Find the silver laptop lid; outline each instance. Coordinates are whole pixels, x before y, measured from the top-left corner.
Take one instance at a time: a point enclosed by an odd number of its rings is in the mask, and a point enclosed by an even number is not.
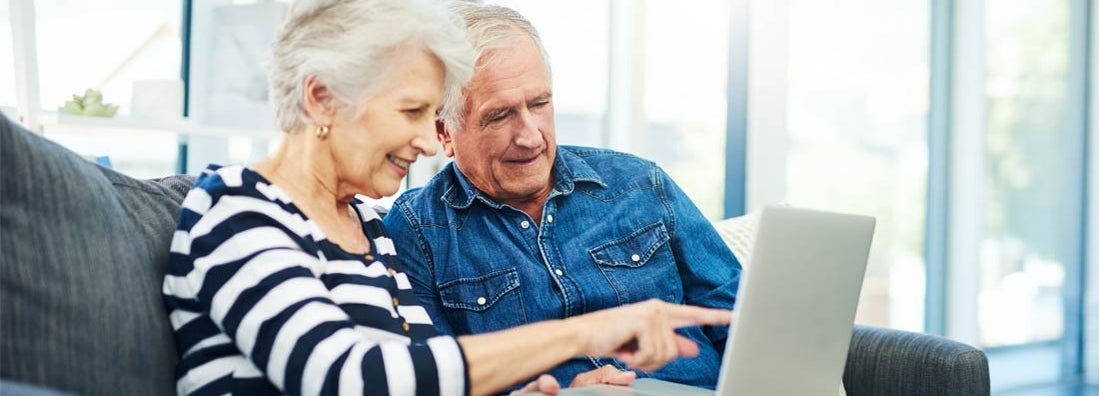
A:
[[[754,249],[737,294],[736,319],[731,328],[717,389],[718,394],[724,396],[767,395],[834,396],[840,385],[875,224],[873,217],[839,214],[784,207],[770,206],[763,210]]]

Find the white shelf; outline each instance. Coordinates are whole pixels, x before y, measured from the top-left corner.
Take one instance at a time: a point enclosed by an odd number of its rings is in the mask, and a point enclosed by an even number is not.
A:
[[[145,131],[175,134],[181,138],[192,137],[243,137],[257,139],[276,139],[282,136],[280,131],[206,125],[181,117],[173,120],[130,117],[114,117],[108,118],[52,113],[43,114],[42,121],[42,133],[61,132],[78,128],[89,128],[120,130]]]

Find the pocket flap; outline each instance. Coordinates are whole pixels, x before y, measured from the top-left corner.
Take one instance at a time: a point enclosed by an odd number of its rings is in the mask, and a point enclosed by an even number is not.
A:
[[[440,298],[443,305],[449,308],[463,309],[481,312],[488,309],[508,293],[518,288],[520,283],[516,269],[512,268],[490,273],[479,277],[455,279],[444,283],[439,286]]]
[[[663,222],[656,222],[640,229],[626,237],[600,245],[596,247],[589,249],[589,253],[597,264],[608,266],[642,267],[662,245],[668,242],[669,237]]]

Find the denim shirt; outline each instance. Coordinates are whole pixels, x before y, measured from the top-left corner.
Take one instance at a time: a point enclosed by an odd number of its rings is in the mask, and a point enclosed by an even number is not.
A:
[[[397,199],[384,221],[415,290],[440,332],[453,335],[475,334],[500,330],[545,320],[559,319],[654,298],[670,302],[731,309],[742,268],[713,227],[676,184],[656,164],[628,154],[593,148],[559,146],[553,167],[554,187],[545,203],[540,224],[516,208],[494,200],[475,188],[452,162],[422,188],[410,190]],[[713,388],[716,384],[728,327],[687,327],[679,332],[699,344],[700,352],[696,358],[677,359],[654,373],[638,373],[639,377],[649,377]],[[566,387],[577,374],[611,363],[624,370],[627,366],[611,358],[584,357],[568,361],[549,372]]]

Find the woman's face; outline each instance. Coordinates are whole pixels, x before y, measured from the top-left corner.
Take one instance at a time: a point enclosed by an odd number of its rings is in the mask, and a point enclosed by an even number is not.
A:
[[[333,154],[335,170],[340,181],[356,193],[376,198],[395,194],[407,173],[409,165],[421,154],[431,156],[435,154],[438,145],[435,135],[435,114],[442,102],[445,77],[443,64],[431,53],[416,47],[403,47],[388,52],[388,74],[381,90],[370,98],[362,114],[355,114],[354,108],[361,108],[361,104],[356,104],[338,113],[333,121],[329,142]]]

